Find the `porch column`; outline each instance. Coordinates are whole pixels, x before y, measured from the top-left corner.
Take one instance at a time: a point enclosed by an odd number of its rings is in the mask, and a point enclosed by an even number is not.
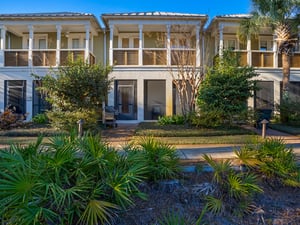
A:
[[[139,27],[139,43],[138,58],[138,65],[141,66],[143,65],[143,25],[141,24],[137,27]]]
[[[171,39],[170,35],[171,25],[168,25],[166,26],[167,30],[167,65],[170,66],[171,66]]]
[[[61,29],[62,29],[61,25],[56,25],[57,34],[56,49],[56,66],[59,66],[60,64],[60,58],[61,42]]]
[[[106,31],[105,29],[103,32],[104,33],[103,44],[103,61],[105,67],[107,64],[107,42],[106,44],[107,40]]]
[[[277,46],[276,35],[273,35],[273,66],[274,68],[278,68],[278,55]]]
[[[29,39],[28,54],[28,66],[31,67],[33,66],[33,46],[34,30],[33,25],[29,25],[28,27],[29,31]]]
[[[145,93],[144,86],[144,79],[142,78],[138,78],[137,83],[137,114],[138,112],[137,119],[138,121],[142,121],[145,120],[144,115],[145,106],[144,105],[144,97]]]
[[[200,43],[200,24],[196,26],[196,67],[200,67],[201,65],[201,58]]]
[[[0,67],[4,67],[4,53],[6,41],[6,27],[4,26],[0,26],[1,32],[0,47]]]
[[[252,66],[252,59],[251,44],[251,37],[249,34],[247,37],[247,64],[250,66]]]
[[[172,76],[168,76],[166,80],[166,116],[169,116],[173,115],[173,81]]]
[[[223,33],[224,25],[221,23],[219,26],[219,56],[222,57],[223,55],[224,42],[223,37]]]
[[[109,48],[109,66],[113,66],[113,41],[114,29],[114,25],[110,25],[109,28],[110,26],[110,33]]]
[[[90,63],[89,60],[89,48],[90,40],[89,42],[90,36],[90,26],[91,25],[87,24],[85,26],[85,52],[84,56],[85,62],[89,64]]]

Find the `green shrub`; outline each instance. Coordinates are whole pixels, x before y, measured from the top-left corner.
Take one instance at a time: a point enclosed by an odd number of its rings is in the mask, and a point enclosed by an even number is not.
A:
[[[179,158],[176,152],[174,147],[156,140],[152,137],[143,137],[137,144],[137,146],[132,146],[126,150],[129,155],[135,154],[139,155],[140,161],[147,166],[147,171],[146,176],[148,180],[152,181],[156,181],[166,179],[171,179],[176,178],[181,170],[179,163]]]
[[[47,124],[48,122],[48,118],[46,114],[44,113],[40,114],[38,114],[33,117],[32,120],[34,123],[41,124]]]
[[[254,145],[247,145],[243,147],[240,151],[236,150],[235,153],[240,161],[251,170],[256,172],[265,177],[269,183],[274,186],[283,185],[298,187],[300,187],[300,172],[299,168],[296,163],[296,157],[294,153],[292,148],[286,146],[286,145],[282,139],[272,138],[267,139],[261,143],[257,143]]]
[[[158,120],[158,124],[163,125],[182,125],[186,123],[187,119],[186,120],[185,116],[181,115],[173,115],[171,116],[160,116]]]
[[[207,202],[206,209],[214,214],[218,214],[229,213],[238,216],[242,216],[246,213],[250,213],[253,206],[253,200],[256,193],[262,193],[263,191],[258,185],[256,176],[252,173],[245,173],[237,172],[233,169],[229,160],[224,160],[216,162],[209,155],[204,155],[205,161],[212,167],[213,171],[213,177],[212,181],[213,187],[212,191],[206,198]]]
[[[52,127],[63,130],[68,131],[70,131],[77,128],[78,126],[78,122],[81,118],[84,121],[83,126],[84,130],[94,130],[96,129],[98,125],[97,120],[98,122],[99,115],[95,110],[91,110],[85,109],[87,110],[67,111],[50,111],[46,114],[49,119],[50,122]]]
[[[6,151],[0,151],[0,224],[88,224],[92,225],[101,224],[109,224],[117,214],[118,210],[133,204],[133,197],[145,197],[136,186],[144,180],[145,166],[131,156],[121,155],[112,149],[98,137],[87,134],[80,139],[73,133],[68,136],[64,135],[52,137],[47,145],[42,144],[42,137],[37,142],[28,146],[11,145]]]

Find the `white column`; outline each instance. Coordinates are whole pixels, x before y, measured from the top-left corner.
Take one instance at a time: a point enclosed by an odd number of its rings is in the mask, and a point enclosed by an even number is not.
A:
[[[273,35],[273,66],[274,68],[278,68],[278,57],[277,44],[276,37],[277,36]]]
[[[167,65],[170,66],[171,64],[171,39],[170,35],[171,25],[167,25]]]
[[[90,37],[90,25],[88,24],[86,25],[85,26],[85,51],[84,58],[86,63],[89,63],[89,49],[90,39],[89,41]]]
[[[110,25],[110,33],[109,48],[109,65],[112,66],[113,66],[113,41],[114,29],[114,25]]]
[[[106,35],[106,31],[105,29],[103,33],[104,33],[103,43],[104,41],[103,46],[103,55],[104,53],[103,58],[103,65],[106,66],[107,64],[107,46],[106,48],[107,44],[106,43],[107,39]]]
[[[61,25],[56,25],[57,34],[56,47],[56,66],[59,66],[60,64],[60,58],[61,42],[61,29],[62,29]]]
[[[28,26],[29,32],[29,39],[28,54],[28,66],[31,67],[33,66],[33,55],[32,57],[33,46],[34,30],[33,26],[31,25]]]
[[[142,78],[138,78],[137,83],[137,106],[138,110],[137,119],[139,121],[143,121],[145,119],[144,116],[144,79]]]
[[[280,83],[281,85],[281,81],[275,80],[273,81],[274,89],[274,105],[279,105],[280,103],[280,94],[281,87]],[[279,113],[278,111],[277,113]]]
[[[143,26],[141,23],[139,26],[139,43],[138,58],[138,65],[141,66],[143,65]]]
[[[249,34],[247,37],[247,64],[250,66],[252,66],[252,59],[251,44],[251,37]]]
[[[197,25],[196,28],[196,67],[200,67],[201,63],[201,58],[200,43],[200,25]]]
[[[219,56],[222,57],[223,55],[224,42],[223,37],[223,33],[224,25],[221,23],[219,26]]]
[[[6,36],[6,27],[4,26],[0,26],[1,32],[0,46],[0,50],[5,50]]]
[[[168,78],[166,80],[166,116],[171,116],[173,113],[173,80],[172,76],[168,76]]]
[[[4,53],[6,41],[6,27],[4,26],[0,26],[1,31],[0,46],[0,67],[4,67]]]

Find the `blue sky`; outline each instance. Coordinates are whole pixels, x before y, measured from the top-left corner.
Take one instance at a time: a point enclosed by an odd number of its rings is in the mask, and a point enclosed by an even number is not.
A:
[[[159,0],[161,1],[155,0],[100,0],[45,0],[7,0],[2,2],[1,1],[0,13],[19,13],[42,12],[70,12],[93,13],[98,19],[100,15],[104,13],[129,12],[149,12],[156,11],[185,13],[196,13],[209,15],[210,20],[217,15],[229,14],[248,13],[251,11],[251,0]]]

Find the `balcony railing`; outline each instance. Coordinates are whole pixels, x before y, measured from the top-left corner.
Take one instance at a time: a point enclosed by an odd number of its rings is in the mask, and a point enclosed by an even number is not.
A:
[[[4,66],[12,66],[16,67],[27,66],[29,65],[29,55],[28,50],[5,50],[4,56],[4,60],[5,60]],[[52,50],[33,50],[32,53],[32,65],[35,66],[56,66],[56,50],[54,49]],[[72,62],[80,59],[84,60],[85,50],[60,50],[60,65],[66,65],[69,59]],[[89,58],[90,64],[94,64],[95,62],[95,56],[91,53],[89,53]]]
[[[252,51],[252,66],[255,67],[272,67],[274,66],[274,62],[273,57],[274,59],[274,53],[271,51]]]
[[[167,65],[167,50],[165,49],[144,49],[143,52],[143,65]]]
[[[113,53],[113,61],[115,65],[138,65],[138,50],[134,49],[122,49],[118,50],[114,50]]]
[[[146,48],[148,49],[143,49],[142,54],[143,65],[167,65],[167,48]],[[138,54],[139,53],[138,49],[113,49],[113,59],[114,65],[139,65]],[[171,58],[171,65],[176,65],[184,63],[188,65],[195,64],[196,60],[196,50],[192,49],[173,49],[170,56]]]

